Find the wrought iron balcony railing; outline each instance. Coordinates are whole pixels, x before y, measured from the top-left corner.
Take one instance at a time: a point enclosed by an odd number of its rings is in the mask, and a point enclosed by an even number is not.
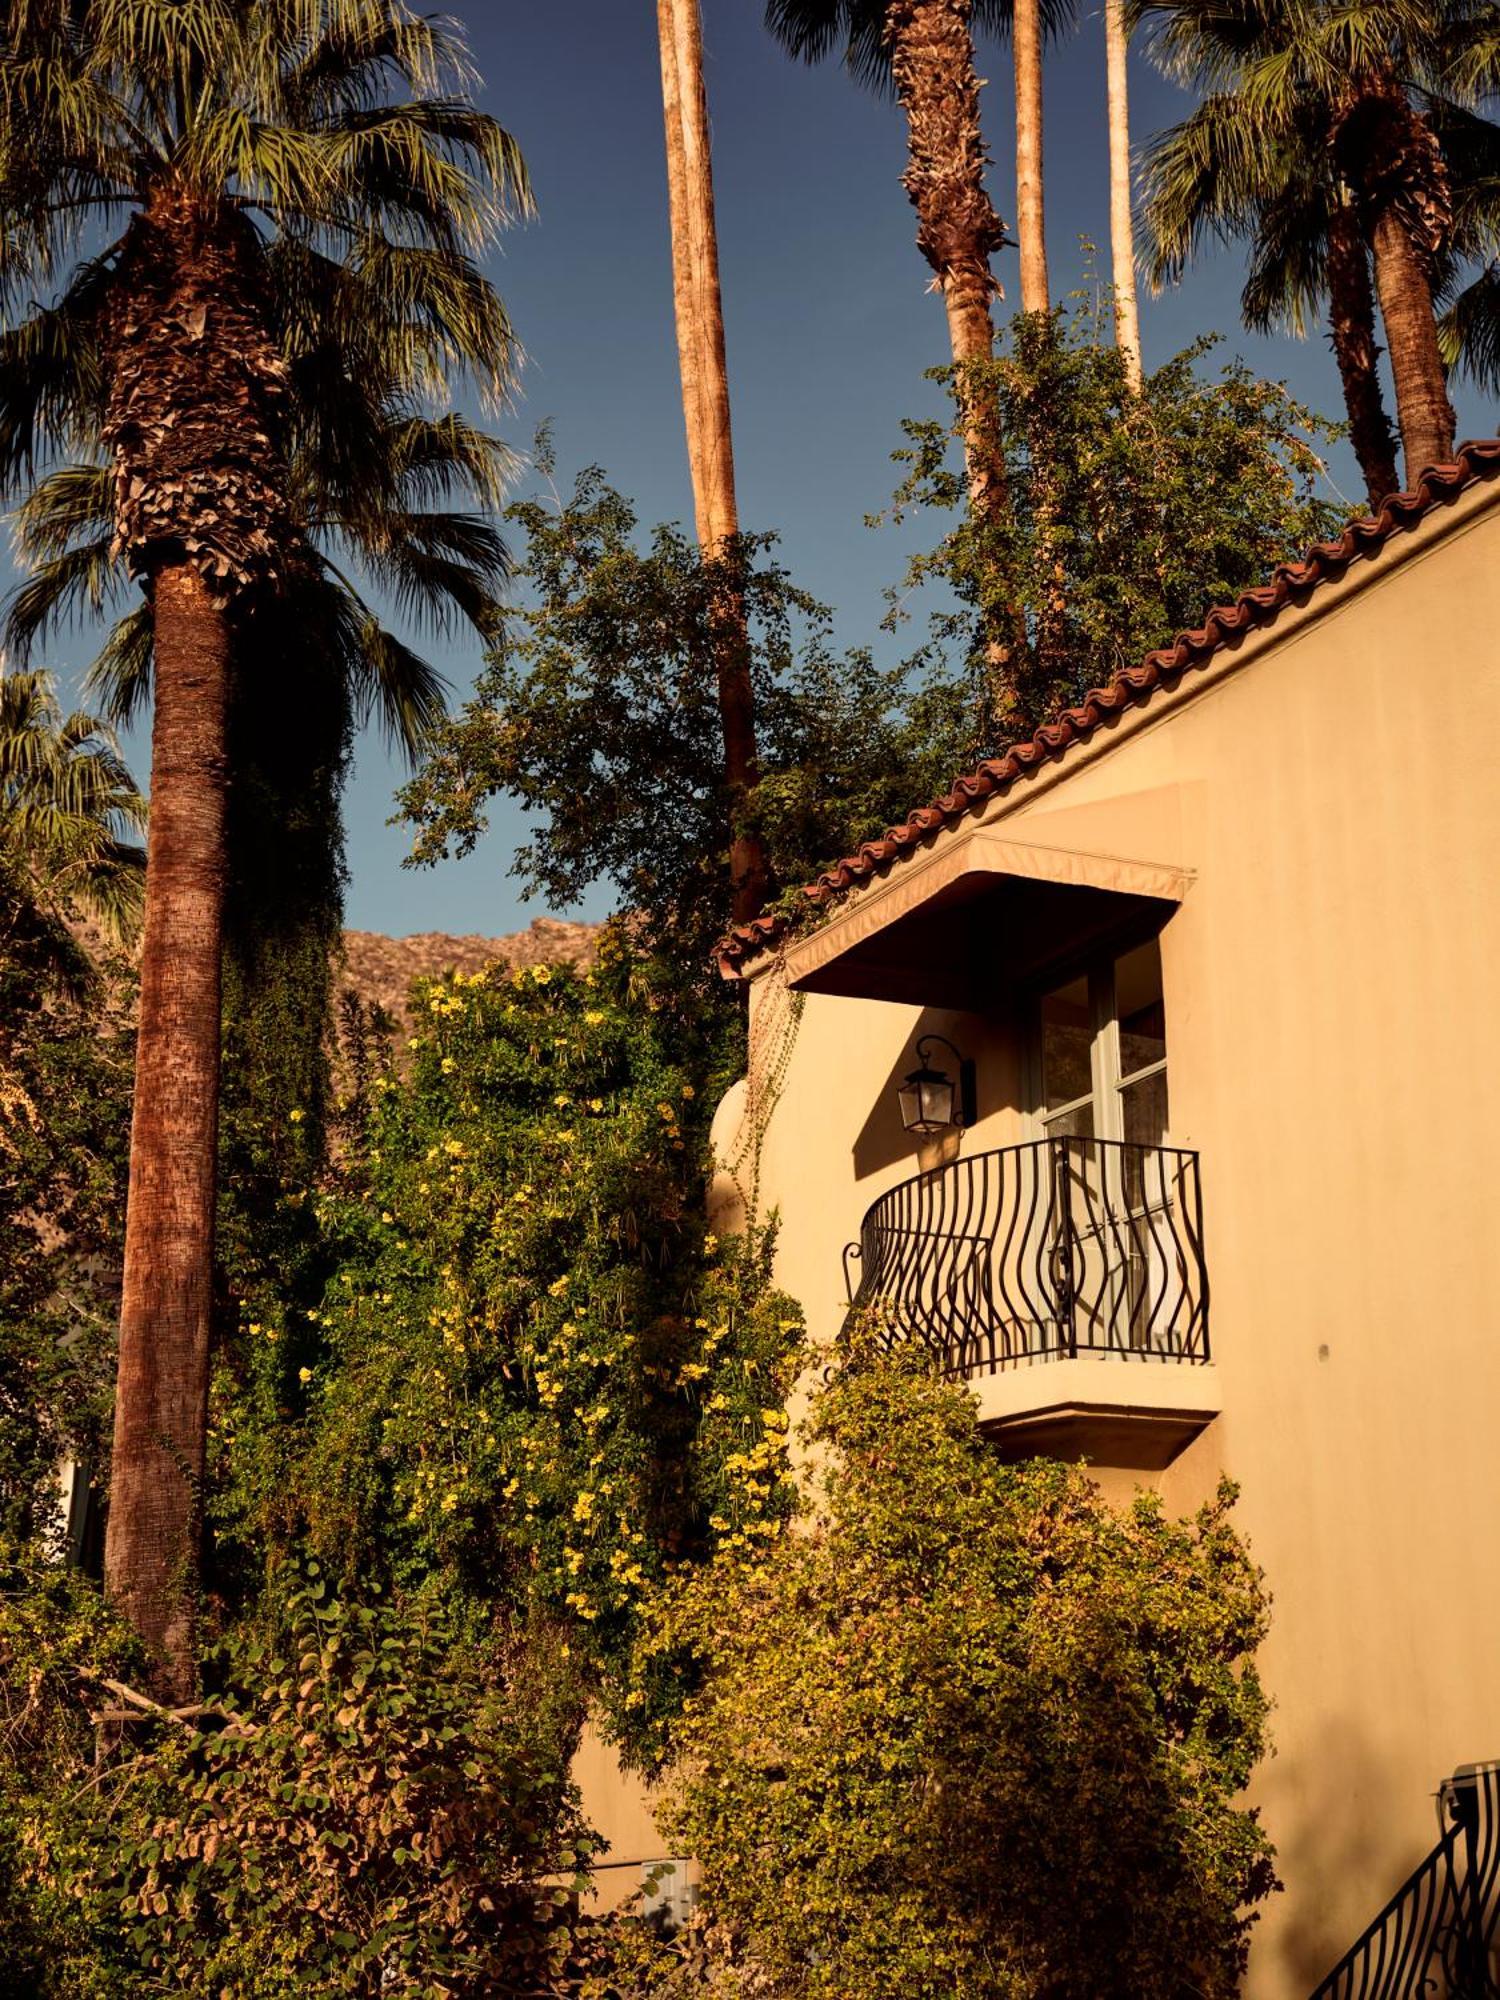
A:
[[[968,1157],[899,1184],[874,1203],[865,1216],[859,1240],[843,1253],[852,1312],[880,1305],[893,1337],[917,1340],[933,1351],[948,1375],[968,1379],[1022,1363],[1095,1354],[1207,1362],[1209,1287],[1204,1257],[1198,1155],[1192,1151],[1075,1137],[1056,1137]]]
[[[1441,1786],[1437,1800],[1441,1832],[1436,1845],[1315,1991],[1311,2000],[1500,2000],[1500,1763],[1463,1766]]]

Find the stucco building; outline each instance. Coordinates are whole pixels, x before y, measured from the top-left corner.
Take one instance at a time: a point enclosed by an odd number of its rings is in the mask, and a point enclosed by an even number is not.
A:
[[[1500,1064],[1472,1047],[1500,994],[1500,442],[1465,447],[1457,462],[1158,653],[841,865],[808,892],[823,921],[794,937],[767,920],[725,940],[722,969],[751,985],[751,1075],[719,1110],[720,1211],[778,1214],[778,1279],[830,1338],[854,1297],[876,1298],[974,1392],[978,1421],[1003,1452],[1086,1456],[1112,1496],[1149,1483],[1178,1511],[1193,1509],[1226,1473],[1242,1484],[1239,1517],[1275,1598],[1263,1659],[1277,1749],[1254,1783],[1286,1886],[1260,1922],[1247,1990],[1254,2000],[1305,2000],[1435,1845],[1437,1788],[1459,1766],[1500,1756],[1500,1339],[1495,1222],[1500,1173]],[[1467,1850],[1450,1823],[1447,1853],[1333,1989],[1337,1994],[1452,1992],[1452,1899]],[[631,1850],[650,1850],[649,1820],[621,1794],[604,1817]]]

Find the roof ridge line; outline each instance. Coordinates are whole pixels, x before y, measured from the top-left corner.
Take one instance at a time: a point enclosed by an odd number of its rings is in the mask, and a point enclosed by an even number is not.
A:
[[[820,874],[800,892],[810,904],[823,905],[839,898],[935,834],[1009,788],[1019,778],[1093,735],[1103,722],[1172,688],[1190,668],[1202,667],[1231,641],[1273,623],[1293,597],[1341,579],[1355,561],[1376,557],[1397,533],[1409,531],[1443,502],[1450,501],[1484,477],[1500,471],[1499,437],[1462,443],[1451,460],[1425,467],[1413,488],[1390,495],[1375,514],[1354,517],[1334,540],[1314,544],[1297,558],[1277,564],[1266,581],[1249,587],[1231,602],[1210,607],[1199,627],[1189,628],[1133,666],[1121,668],[1102,686],[1088,690],[1077,703],[1049,718],[1032,733],[954,780],[950,790]],[[733,927],[717,944],[714,954],[723,977],[738,978],[745,962],[770,946],[785,932],[789,919],[774,911]]]

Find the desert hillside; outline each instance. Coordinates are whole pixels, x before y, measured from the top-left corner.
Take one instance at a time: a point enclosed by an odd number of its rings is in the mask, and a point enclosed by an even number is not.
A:
[[[539,917],[525,930],[504,936],[454,935],[435,932],[396,937],[363,931],[344,932],[345,960],[337,981],[340,991],[352,987],[366,1002],[376,1002],[404,1021],[407,996],[414,978],[455,970],[471,973],[500,958],[513,967],[543,963],[579,965],[590,961],[601,926]]]

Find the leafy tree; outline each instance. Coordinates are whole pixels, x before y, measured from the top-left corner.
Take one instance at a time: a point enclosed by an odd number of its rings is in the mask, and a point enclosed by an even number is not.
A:
[[[528,192],[515,144],[468,100],[464,51],[440,23],[415,17],[400,0],[187,0],[164,13],[157,0],[36,0],[0,20],[0,309],[0,485],[11,496],[32,483],[38,462],[109,454],[116,538],[149,604],[155,676],[153,805],[108,1568],[111,1588],[162,1660],[163,1685],[183,1685],[193,1658],[194,1487],[202,1464],[209,1325],[228,729],[236,633],[256,608],[306,568],[307,523],[289,471],[299,450],[349,502],[345,537],[377,565],[404,541],[400,500],[365,449],[379,412],[393,408],[419,425],[435,386],[458,370],[501,392],[515,353],[504,309],[468,254]],[[63,273],[56,304],[31,302]],[[442,547],[425,552],[428,573],[447,559]]]
[[[525,888],[563,906],[606,878],[655,944],[701,966],[730,919],[723,768],[704,662],[711,656],[715,594],[728,586],[744,594],[761,743],[761,779],[750,808],[764,833],[773,891],[795,906],[801,883],[942,790],[951,778],[1201,617],[1206,607],[1257,583],[1278,560],[1337,529],[1342,511],[1317,497],[1324,471],[1317,447],[1337,435],[1277,386],[1236,365],[1208,377],[1204,340],[1160,368],[1136,394],[1101,311],[1085,306],[1015,320],[1007,354],[988,365],[987,383],[1006,448],[1013,515],[1000,525],[973,517],[952,451],[965,417],[950,375],[954,420],[908,423],[894,519],[920,508],[958,523],[910,566],[889,621],[900,626],[925,585],[944,603],[927,640],[895,667],[878,670],[867,652],[833,653],[824,612],[777,564],[772,537],[740,537],[728,576],[671,527],[659,527],[642,551],[633,510],[596,469],[581,475],[567,503],[523,502],[507,511],[524,538],[520,600],[466,706],[400,800],[416,830],[415,863],[474,847],[491,796],[508,792],[530,809],[535,830],[515,862]],[[1028,707],[995,714],[991,638],[998,606],[1024,613]]]
[[[133,2000],[131,1989],[117,1975],[118,1924],[97,1928],[69,1876],[67,1861],[96,1810],[113,1802],[116,1785],[93,1765],[97,1738],[92,1716],[107,1698],[105,1680],[138,1677],[142,1662],[130,1631],[106,1611],[95,1588],[29,1541],[13,1538],[8,1521],[0,1523],[0,1925],[0,2000]]]
[[[54,1546],[57,1522],[59,1461],[76,1460],[102,1479],[107,1465],[132,1072],[131,979],[124,966],[106,961],[81,1000],[43,996],[28,966],[0,959],[0,1536],[17,1546]]]
[[[1472,115],[1500,79],[1492,10],[1478,0],[1339,0],[1247,0],[1228,9],[1196,0],[1138,0],[1134,13],[1150,23],[1159,63],[1173,78],[1209,91],[1197,114],[1156,144],[1149,209],[1160,273],[1177,268],[1205,229],[1251,236],[1254,258],[1247,302],[1252,320],[1301,316],[1326,289],[1355,442],[1373,499],[1383,498],[1394,473],[1376,384],[1370,278],[1379,303],[1394,380],[1408,485],[1430,464],[1452,455],[1454,419],[1446,388],[1436,305],[1457,261],[1493,257],[1499,220],[1493,197],[1494,141],[1457,202],[1443,131],[1450,130],[1461,153],[1484,138]]]
[[[913,559],[889,617],[898,626],[923,586],[937,586],[946,602],[933,621],[936,640],[963,654],[974,700],[988,687],[988,635],[995,603],[1020,606],[1032,659],[1027,729],[1202,618],[1207,608],[1259,583],[1278,561],[1337,530],[1344,511],[1319,497],[1326,470],[1318,448],[1338,435],[1277,384],[1256,378],[1239,362],[1211,377],[1202,365],[1216,343],[1203,338],[1150,375],[1135,393],[1102,309],[1086,301],[1045,321],[1026,315],[1015,320],[1008,352],[991,364],[992,391],[1006,443],[1012,498],[1012,520],[998,530],[965,514],[963,484],[951,466],[951,444],[960,420],[906,423],[905,474],[888,517],[898,522],[919,505],[958,519],[937,547]],[[984,755],[999,750],[1015,733],[990,716]]]
[[[43,986],[78,999],[94,981],[94,960],[79,924],[90,924],[106,943],[119,944],[134,934],[141,910],[144,854],[133,838],[143,832],[146,808],[110,731],[97,717],[80,712],[64,717],[48,673],[12,671],[0,674],[0,962],[8,969],[23,969]]]
[[[126,1692],[143,1663],[124,1632],[61,1570],[0,1568],[0,1694],[8,1720],[0,1766],[0,1992],[37,2000],[127,2000],[148,1991],[278,2000],[310,1991],[351,2000],[547,1992],[567,1950],[569,1885],[590,1852],[566,1771],[574,1720],[554,1694],[543,1655],[511,1656],[466,1645],[435,1610],[333,1597],[318,1574],[280,1579],[256,1618],[207,1663],[208,1704],[181,1718],[141,1709]],[[139,1720],[111,1762],[96,1763],[92,1717],[114,1718],[124,1704]]]
[[[113,1355],[112,1321],[128,1126],[132,1047],[126,1019],[132,984],[115,954],[134,934],[140,913],[144,855],[133,838],[144,826],[145,807],[108,728],[85,712],[64,716],[45,672],[0,673],[0,1533],[25,1541],[44,1534],[56,1509],[56,1469],[61,1457],[102,1463]]]
[[[947,687],[926,661],[882,673],[864,652],[838,658],[828,644],[826,615],[775,562],[773,537],[740,537],[729,557],[708,560],[676,527],[659,527],[643,552],[632,507],[595,469],[581,474],[567,504],[518,503],[507,513],[525,538],[518,580],[526,589],[468,703],[400,801],[417,830],[413,859],[427,865],[449,851],[468,852],[484,830],[485,803],[498,791],[518,796],[535,816],[535,832],[514,866],[527,891],[566,906],[602,877],[613,882],[650,943],[676,960],[676,977],[706,976],[711,947],[731,917],[727,788],[708,672],[720,595],[729,588],[743,601],[761,743],[761,777],[751,808],[766,847],[773,891],[794,890],[819,865],[880,831],[921,797],[931,796],[979,741],[967,692]]]
[[[701,1862],[706,1919],[729,1934],[745,1980],[725,1989],[798,2000],[879,1993],[886,2000],[1137,2000],[1229,1999],[1239,1988],[1253,1906],[1274,1886],[1269,1846],[1252,1813],[1235,1803],[1263,1749],[1265,1705],[1252,1660],[1267,1618],[1260,1578],[1229,1521],[1230,1488],[1189,1523],[1167,1519],[1154,1495],[1116,1512],[1080,1471],[1040,1460],[1008,1467],[977,1433],[969,1395],[929,1377],[913,1354],[884,1358],[857,1338],[815,1399],[805,1433],[818,1477],[803,1520],[749,1559],[728,1551],[685,1584],[656,1641],[695,1654],[707,1677],[685,1711],[664,1821],[669,1838]]]

